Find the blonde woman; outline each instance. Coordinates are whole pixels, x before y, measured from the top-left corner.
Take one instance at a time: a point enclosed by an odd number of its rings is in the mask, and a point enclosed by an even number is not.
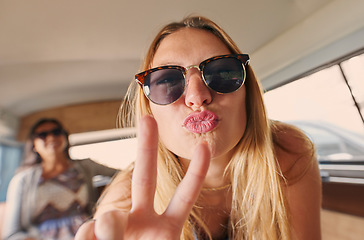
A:
[[[93,220],[84,224],[78,232],[77,239],[257,239],[294,239],[311,240],[320,239],[320,225],[321,183],[313,145],[302,132],[291,126],[267,119],[260,86],[249,63],[249,56],[242,53],[228,35],[211,20],[201,17],[189,17],[180,22],[169,24],[160,31],[151,45],[144,61],[142,72],[136,75],[136,81],[132,83],[121,109],[122,125],[127,126],[137,124],[139,128],[138,158],[129,171],[124,171],[117,176],[104,194]]]

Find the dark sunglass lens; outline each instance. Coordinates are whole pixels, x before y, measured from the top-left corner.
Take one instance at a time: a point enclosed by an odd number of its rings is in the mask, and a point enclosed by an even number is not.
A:
[[[210,88],[217,92],[222,93],[229,93],[235,91],[241,87],[244,81],[245,76],[245,72],[241,61],[235,58],[231,57],[229,58],[223,58],[211,61],[212,62],[207,63],[203,71],[204,77],[207,84]]]
[[[61,128],[57,128],[49,131],[46,131],[34,134],[35,139],[36,138],[39,138],[43,140],[45,140],[49,134],[52,134],[54,136],[59,136],[63,134],[64,132]]]
[[[51,133],[55,136],[59,136],[63,133],[62,129],[58,128],[51,131]]]
[[[48,137],[48,132],[41,132],[39,133],[38,133],[34,136],[41,139],[46,139],[47,135]]]
[[[162,69],[155,71],[151,73],[145,77],[144,86],[144,91],[147,97],[153,102],[157,104],[164,105],[172,103],[181,97],[184,91],[184,87],[185,85],[183,73],[179,69],[175,69]]]

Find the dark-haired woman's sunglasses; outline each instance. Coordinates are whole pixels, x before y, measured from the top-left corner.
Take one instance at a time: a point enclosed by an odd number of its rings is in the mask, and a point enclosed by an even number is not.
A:
[[[231,54],[227,55],[222,55],[210,58],[201,62],[198,66],[196,65],[185,67],[173,65],[169,66],[163,66],[155,68],[136,74],[135,79],[142,87],[145,95],[149,100],[156,104],[163,105],[171,104],[177,100],[182,96],[186,86],[185,76],[190,68],[197,68],[202,74],[202,78],[206,86],[218,93],[230,93],[239,89],[244,83],[246,76],[245,66],[247,66],[249,62],[249,55],[245,54]]]
[[[34,133],[33,138],[36,139],[34,138],[39,138],[43,140],[44,140],[48,137],[47,136],[51,134],[51,135],[56,136],[56,137],[64,134],[65,133],[63,129],[61,128],[57,128],[47,131],[45,131],[37,133]]]

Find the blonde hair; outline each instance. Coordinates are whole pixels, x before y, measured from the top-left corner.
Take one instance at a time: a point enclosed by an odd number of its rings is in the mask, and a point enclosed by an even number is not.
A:
[[[271,127],[271,123],[267,118],[260,85],[251,67],[247,65],[246,98],[247,125],[243,136],[235,148],[235,152],[226,170],[230,177],[232,185],[232,207],[229,221],[230,239],[290,239],[290,230],[286,202],[281,188],[282,174],[275,156]],[[155,206],[156,212],[163,212],[171,199],[177,186],[185,174],[176,156],[159,142],[157,188]],[[149,69],[154,56],[160,44],[165,37],[183,28],[194,28],[210,32],[219,38],[228,48],[233,53],[241,53],[238,47],[226,33],[217,25],[209,19],[202,17],[188,17],[181,21],[169,24],[160,31],[152,43],[146,55],[141,71]],[[121,106],[119,118],[122,127],[134,126],[143,115],[151,114],[148,100],[144,95],[141,88],[133,81],[129,87],[127,94]],[[181,239],[195,239],[194,235],[211,237],[208,229],[202,220],[197,202],[183,227]]]

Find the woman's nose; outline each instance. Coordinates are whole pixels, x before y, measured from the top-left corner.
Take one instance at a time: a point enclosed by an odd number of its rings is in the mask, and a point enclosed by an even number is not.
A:
[[[190,69],[186,75],[187,84],[186,88],[185,97],[185,104],[189,107],[198,108],[205,104],[209,104],[212,100],[212,96],[210,90],[205,84],[202,78],[201,72],[197,69]]]
[[[52,134],[48,134],[44,139],[45,142],[49,141],[53,141],[56,137]]]

